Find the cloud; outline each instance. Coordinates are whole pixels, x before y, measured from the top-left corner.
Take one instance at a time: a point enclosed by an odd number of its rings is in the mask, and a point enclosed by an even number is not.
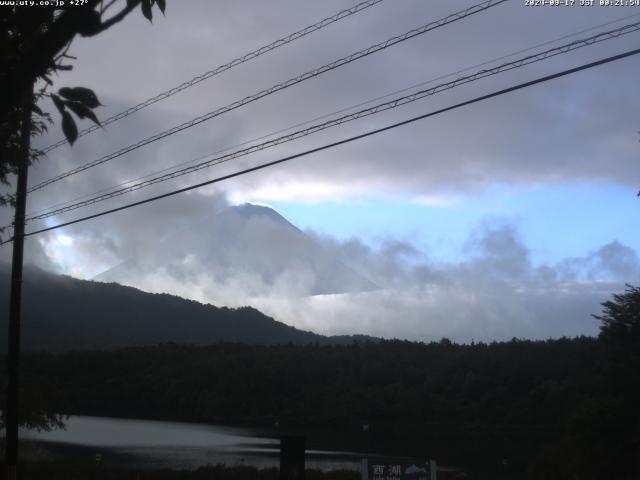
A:
[[[314,234],[317,244],[383,289],[374,292],[301,298],[317,285],[305,263],[279,270],[276,261],[292,251],[259,222],[247,230],[249,240],[228,263],[212,267],[209,218],[227,205],[226,194],[234,200],[350,201],[363,196],[415,198],[416,202],[444,206],[498,184],[523,188],[544,183],[597,181],[637,187],[637,118],[640,96],[634,94],[640,66],[635,61],[623,61],[465,108],[211,187],[65,229],[62,234],[72,239],[73,249],[54,231],[27,242],[27,257],[42,266],[88,277],[133,258],[146,259],[126,281],[141,288],[231,305],[253,303],[289,323],[326,332],[361,331],[379,335],[429,339],[447,336],[460,340],[593,333],[596,325],[588,317],[611,292],[638,278],[638,256],[630,247],[613,242],[585,255],[573,257],[553,265],[532,267],[529,251],[514,226],[504,223],[480,225],[467,242],[467,260],[456,264],[442,264],[418,251],[410,242],[391,238],[377,250],[355,239],[344,242]],[[280,92],[30,195],[28,211],[35,211],[241,143],[510,52],[621,16],[617,9],[562,8],[549,15],[547,9],[526,9],[518,2],[511,2]],[[75,42],[71,53],[79,56],[73,72],[60,76],[58,86],[83,85],[93,88],[106,106],[98,112],[102,119],[345,7],[342,1],[309,2],[304,9],[286,0],[240,2],[199,0],[170,11],[151,26],[139,13],[99,36]],[[467,0],[433,3],[410,0],[402,3],[387,2],[201,84],[79,140],[73,147],[61,147],[31,169],[31,185],[323,64],[473,4]],[[539,76],[622,51],[635,36],[609,42],[523,70],[475,83],[379,116],[374,116],[86,209],[29,225],[35,228],[64,221],[329,143]],[[244,265],[260,259],[271,276],[259,275]],[[48,137],[35,140],[44,146],[62,136],[56,124]],[[0,212],[4,224],[11,222],[9,210]]]
[[[313,231],[301,233],[265,208],[259,216],[228,215],[224,199],[193,195],[168,204],[166,210],[149,210],[145,216],[109,217],[109,225],[84,226],[80,233],[52,234],[40,241],[46,260],[63,272],[91,278],[109,263],[114,267],[96,278],[124,283],[152,292],[166,292],[208,303],[231,306],[251,305],[290,325],[327,334],[365,333],[378,336],[429,341],[447,337],[457,341],[508,339],[514,337],[543,338],[597,333],[597,322],[589,315],[600,312],[600,303],[629,283],[637,283],[640,278],[640,259],[633,249],[614,241],[583,256],[564,259],[556,264],[533,266],[530,254],[515,225],[501,219],[484,220],[471,233],[465,245],[467,256],[458,263],[439,262],[407,240],[387,238],[374,247],[354,238],[344,241]],[[339,294],[311,295],[319,290]]]
[[[556,265],[532,267],[528,249],[522,244],[514,227],[507,224],[484,223],[470,236],[467,247],[476,253],[467,260],[456,264],[437,264],[424,258],[416,262],[415,251],[410,244],[396,242],[391,250],[386,244],[376,251],[355,240],[342,243],[323,236],[323,241],[384,288],[379,291],[356,294],[316,297],[293,301],[282,299],[257,303],[258,307],[284,321],[326,333],[343,333],[364,332],[385,337],[433,340],[446,337],[459,341],[509,339],[513,337],[540,338],[597,334],[597,323],[590,315],[600,313],[600,303],[624,287],[625,282],[638,282],[640,275],[637,252],[614,241],[583,257],[571,259],[572,267],[589,273],[588,277],[567,276],[565,260]],[[398,255],[404,248],[410,255]]]
[[[419,205],[434,207],[448,207],[457,205],[463,202],[463,198],[459,195],[443,194],[437,195],[420,195],[416,196],[412,199],[412,203]]]
[[[230,202],[234,204],[269,202],[283,202],[292,201],[307,204],[314,204],[331,199],[335,201],[342,201],[356,199],[370,191],[371,185],[366,182],[355,181],[351,185],[320,183],[311,179],[307,181],[298,178],[275,183],[271,185],[265,185],[251,190],[241,189],[237,191],[232,191],[229,195]]]
[[[587,255],[582,257],[573,257],[567,258],[560,262],[558,266],[559,275],[563,278],[572,280],[581,279],[595,280],[600,279],[618,279],[622,278],[635,279],[640,275],[640,259],[636,251],[631,248],[616,241],[603,246]]]
[[[527,186],[548,182],[595,180],[636,186],[638,97],[632,94],[639,67],[636,62],[625,61],[449,113],[351,144],[346,145],[226,183],[224,187],[237,201],[286,199],[290,201],[347,200],[364,194],[412,196],[431,205],[440,205],[499,183]],[[34,194],[33,206],[39,208],[133,178],[297,124],[531,45],[619,17],[612,9],[565,8],[550,17],[543,8],[536,11],[508,3],[414,39],[278,93],[136,151],[108,164],[49,188],[45,196]],[[247,3],[194,1],[186,8],[175,9],[151,26],[138,12],[98,37],[75,41],[72,53],[79,56],[73,70],[57,79],[59,85],[87,85],[96,90],[105,106],[98,115],[105,118],[284,35],[346,7],[341,1],[314,2],[303,9],[283,0],[267,3],[254,0]],[[458,0],[435,5],[417,1],[404,1],[401,9],[388,1],[198,85],[79,140],[73,148],[61,147],[32,170],[32,184],[227,104],[340,57],[471,5],[470,1]],[[162,187],[185,185],[202,176],[212,177],[247,166],[295,153],[480,95],[511,84],[622,50],[631,36],[556,58],[531,68],[478,82],[411,105],[287,144]],[[49,137],[36,141],[43,146],[61,137],[59,126],[53,126]]]
[[[304,328],[329,334],[365,333],[377,336],[425,341],[439,340],[444,337],[460,342],[506,340],[515,337],[521,338],[542,339],[564,336],[591,335],[597,333],[597,324],[589,315],[600,312],[599,303],[619,286],[610,284],[603,286],[573,285],[570,289],[555,290],[551,288],[544,292],[528,291],[520,292],[505,285],[491,288],[471,288],[456,284],[414,285],[401,289],[350,295],[314,297],[296,301],[275,300],[255,303],[257,307],[283,321]]]
[[[186,256],[192,251],[202,251],[204,240],[195,233],[197,226],[199,234],[216,212],[228,205],[224,195],[214,193],[206,194],[184,194],[175,198],[142,206],[113,215],[106,216],[59,230],[55,230],[27,238],[25,245],[25,262],[35,264],[45,269],[59,273],[71,273],[81,278],[91,278],[112,267],[133,258],[150,259],[151,246],[159,245],[165,248],[156,250],[160,260],[169,250],[174,258],[179,254]],[[7,244],[0,249],[1,258],[8,262],[11,257],[11,245]]]

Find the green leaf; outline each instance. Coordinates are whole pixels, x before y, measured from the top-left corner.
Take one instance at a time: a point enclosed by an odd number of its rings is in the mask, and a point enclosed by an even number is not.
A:
[[[68,111],[62,111],[62,129],[65,136],[68,142],[72,145],[76,140],[78,136],[78,130],[74,120],[71,116]]]
[[[79,102],[92,109],[102,105],[95,94],[91,89],[83,87],[76,87],[72,88],[64,87],[59,89],[58,93],[66,99]]]
[[[95,114],[90,108],[83,104],[79,102],[69,101],[65,101],[65,105],[74,113],[81,119],[88,118],[98,125],[101,126],[100,122],[98,120]]]
[[[151,22],[152,22],[152,17],[151,0],[142,0],[141,3],[141,9],[144,16]]]
[[[166,2],[166,0],[156,0],[156,2],[163,15],[165,14]]]
[[[61,114],[63,113],[65,109],[64,102],[57,95],[53,94],[51,94],[51,98],[54,104],[58,110]]]
[[[74,95],[74,90],[71,88],[67,87],[63,87],[58,90],[58,94],[65,98],[75,100]]]

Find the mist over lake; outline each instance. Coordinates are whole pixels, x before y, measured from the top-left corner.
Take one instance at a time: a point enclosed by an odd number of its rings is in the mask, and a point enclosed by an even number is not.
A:
[[[86,416],[70,416],[66,422],[66,429],[43,432],[28,430],[21,431],[21,438],[44,443],[59,452],[72,452],[76,455],[91,457],[101,453],[104,465],[119,465],[138,468],[159,468],[192,469],[209,464],[246,465],[262,467],[274,467],[279,465],[279,440],[273,432],[260,431],[256,429],[202,424]],[[319,450],[307,450],[307,463],[310,468],[325,470],[342,469],[360,469],[360,458],[355,453]]]

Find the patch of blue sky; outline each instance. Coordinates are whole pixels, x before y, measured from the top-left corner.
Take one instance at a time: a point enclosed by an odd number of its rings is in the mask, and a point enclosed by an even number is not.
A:
[[[516,194],[507,212],[519,219],[518,226],[525,242],[532,250],[532,259],[539,261],[553,262],[565,257],[583,255],[613,241],[617,241],[632,248],[640,254],[640,238],[637,227],[637,219],[640,212],[640,200],[636,195],[638,189],[603,183],[584,183],[580,184],[563,184],[543,186]]]
[[[374,247],[389,238],[409,241],[435,261],[454,262],[464,259],[466,254],[465,243],[471,232],[488,219],[514,224],[525,246],[530,249],[533,265],[552,264],[566,257],[585,255],[601,246],[616,240],[640,252],[640,236],[637,232],[637,219],[640,212],[640,201],[634,188],[602,183],[566,183],[522,189],[501,185],[495,186],[478,195],[451,197],[452,201],[439,202],[429,198],[410,197],[393,199],[372,196],[353,198],[346,202],[325,201],[313,204],[292,202],[268,202],[271,206],[300,228],[310,229],[342,239],[357,238]]]

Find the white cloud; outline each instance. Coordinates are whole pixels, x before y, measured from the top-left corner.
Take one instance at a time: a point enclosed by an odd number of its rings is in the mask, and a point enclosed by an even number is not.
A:
[[[226,183],[232,201],[349,201],[359,195],[415,195],[416,201],[439,207],[457,201],[456,196],[480,191],[497,182],[525,187],[535,183],[584,180],[601,180],[627,185],[637,183],[637,115],[640,99],[632,93],[639,63],[626,60],[537,88],[528,89],[317,154]],[[611,8],[562,9],[551,17],[542,9],[533,12],[517,3],[508,3],[308,81],[143,148],[109,164],[69,179],[32,196],[30,206],[39,208],[216,151],[373,98],[531,45],[619,17]],[[342,1],[311,2],[303,8],[290,0],[209,3],[201,0],[171,11],[151,25],[138,13],[94,39],[78,39],[71,48],[78,58],[73,71],[60,76],[59,85],[86,85],[96,90],[106,106],[98,112],[102,119],[345,7]],[[31,170],[31,182],[37,182],[261,90],[269,86],[384,39],[469,6],[466,0],[435,3],[407,0],[400,7],[389,1],[247,64],[242,65],[79,140],[73,148],[61,147]],[[539,75],[620,51],[634,36],[591,47],[534,67],[450,91],[395,111],[374,116],[197,174],[207,177],[312,148],[482,94]],[[62,136],[57,124],[48,138],[35,141],[42,146]],[[453,197],[433,193],[443,191],[454,192]],[[177,183],[163,184],[164,192]],[[603,90],[602,85],[617,85]]]
[[[373,190],[378,190],[367,181],[355,181],[349,184],[337,183],[331,183],[323,181],[286,179],[282,181],[275,181],[269,184],[261,185],[254,189],[248,188],[232,191],[229,195],[230,203],[235,204],[251,203],[260,204],[267,202],[291,202],[307,204],[313,204],[326,201],[341,202],[352,202]]]
[[[69,236],[61,234],[57,234],[55,239],[59,244],[66,247],[68,246],[72,246],[73,244],[73,238]]]
[[[436,263],[408,241],[388,239],[375,248],[354,239],[340,241],[330,236],[306,233],[317,247],[311,255],[307,238],[294,232],[269,215],[257,218],[236,216],[221,223],[220,217],[209,215],[182,225],[181,211],[208,209],[210,200],[199,195],[174,204],[174,213],[164,212],[163,221],[156,225],[152,215],[133,232],[128,221],[112,219],[112,232],[117,233],[117,241],[109,241],[96,230],[93,234],[85,229],[81,235],[64,234],[73,239],[74,248],[54,248],[56,237],[42,244],[50,258],[63,272],[83,276],[110,261],[121,265],[110,272],[114,280],[152,292],[166,292],[203,302],[234,307],[251,305],[290,325],[327,334],[363,333],[377,336],[429,340],[447,337],[457,341],[509,339],[513,337],[542,338],[597,333],[597,323],[589,315],[599,313],[601,303],[625,284],[640,281],[640,259],[633,249],[614,241],[585,255],[566,259],[556,264],[533,266],[528,248],[513,225],[503,221],[486,221],[477,226],[466,243],[468,258],[457,263]],[[334,290],[354,285],[348,269],[337,276],[335,266],[325,271],[330,262],[340,262],[376,286],[369,292],[308,296],[318,288]],[[156,241],[150,241],[152,231],[160,227],[164,234]]]
[[[411,199],[412,203],[419,205],[434,207],[448,207],[460,205],[464,201],[463,197],[458,195],[436,194],[426,194],[422,195],[417,195]]]
[[[599,302],[607,298],[611,292],[621,289],[621,284],[593,285],[574,284],[568,289],[550,289],[542,294],[527,290],[521,291],[503,284],[502,288],[482,289],[458,285],[421,285],[375,292],[256,302],[257,308],[289,324],[327,334],[341,334],[364,333],[381,337],[431,341],[446,337],[459,342],[505,340],[515,337],[539,339],[562,336],[591,335],[597,333],[597,322],[589,316],[600,311]]]

